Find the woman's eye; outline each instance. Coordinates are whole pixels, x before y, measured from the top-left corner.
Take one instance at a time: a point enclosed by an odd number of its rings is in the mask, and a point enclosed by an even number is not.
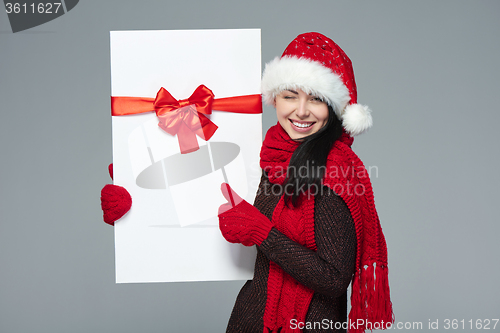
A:
[[[322,102],[322,99],[318,97],[313,97],[312,100],[318,102]]]

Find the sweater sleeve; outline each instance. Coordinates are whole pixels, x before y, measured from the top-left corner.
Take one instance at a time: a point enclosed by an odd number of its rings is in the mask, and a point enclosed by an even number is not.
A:
[[[277,264],[286,272],[299,282],[316,292],[335,297],[339,296],[346,291],[354,272],[356,257],[356,236],[355,227],[349,209],[342,199],[326,186],[323,194],[316,197],[315,204],[315,238],[317,251],[311,250],[293,241],[275,228],[272,229],[268,237],[264,240],[259,248],[269,259]]]

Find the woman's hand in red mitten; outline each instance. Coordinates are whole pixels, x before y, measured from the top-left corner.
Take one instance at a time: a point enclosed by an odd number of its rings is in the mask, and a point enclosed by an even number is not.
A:
[[[125,188],[115,185],[109,184],[105,185],[101,191],[101,205],[103,212],[103,219],[105,223],[109,224],[114,226],[114,222],[119,219],[129,211],[131,207],[132,201],[131,197],[129,193]],[[111,163],[108,167],[111,178],[113,178],[113,167]]]
[[[219,220],[219,226],[223,236],[228,241],[232,243],[240,243],[246,246],[259,245],[266,239],[273,226],[271,222],[268,218],[258,211],[258,209],[241,198],[234,192],[228,184],[224,183],[221,186],[221,190],[228,203],[221,205],[218,212]]]

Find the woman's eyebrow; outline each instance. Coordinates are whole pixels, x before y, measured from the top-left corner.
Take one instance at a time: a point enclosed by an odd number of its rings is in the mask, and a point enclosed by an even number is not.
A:
[[[285,89],[290,92],[298,95],[298,92],[290,89]]]

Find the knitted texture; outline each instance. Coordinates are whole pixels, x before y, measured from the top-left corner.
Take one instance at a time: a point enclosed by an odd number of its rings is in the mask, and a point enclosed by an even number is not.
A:
[[[240,243],[246,246],[261,245],[262,242],[268,235],[273,226],[270,220],[252,205],[241,198],[232,190],[228,184],[222,184],[221,190],[228,203],[220,206],[219,211],[219,226],[223,236],[228,242],[235,243]]]
[[[314,291],[299,283],[283,271],[278,264],[271,262],[270,264],[266,310],[264,314],[264,326],[272,332],[276,332],[280,328],[283,333],[288,332],[292,328],[285,324],[296,318],[305,319],[306,312]],[[314,234],[314,200],[305,200],[301,197],[297,208],[290,209],[285,206],[284,197],[281,197],[274,211],[272,220],[276,228],[292,240],[312,250],[316,250],[315,238],[310,236]]]
[[[374,324],[393,322],[392,306],[389,294],[386,244],[375,208],[372,187],[364,165],[350,147],[353,139],[344,133],[340,139],[335,142],[328,156],[323,184],[335,191],[344,200],[350,211],[355,224],[357,240],[356,270],[353,278],[351,303],[352,307],[349,317],[350,321],[357,322],[359,318],[364,324],[368,321]],[[269,130],[264,141],[261,153],[261,167],[269,174],[269,180],[273,183],[283,184],[286,179],[286,172],[291,156],[299,143],[292,141],[279,124]],[[309,223],[314,223],[314,215],[306,208],[302,208],[304,214],[300,220],[303,230],[309,229]],[[268,302],[264,316],[265,323],[272,323],[281,318],[276,316],[274,307]],[[298,320],[304,320],[304,306],[307,310],[308,304],[296,305],[294,317]],[[307,202],[314,200],[314,196],[306,195],[299,207],[308,207]],[[364,332],[366,325],[357,325],[351,332]],[[290,215],[292,210],[284,205],[280,214],[285,215]],[[271,264],[269,280],[274,281],[276,272]],[[268,283],[268,291],[276,287]],[[279,230],[289,235],[290,230]],[[314,249],[313,244],[306,244],[309,248]],[[278,213],[276,208],[273,217]],[[304,292],[303,297],[308,294]]]
[[[343,328],[334,329],[335,322],[339,326],[347,321],[347,288],[354,272],[356,253],[356,233],[349,210],[341,198],[326,186],[323,191],[316,196],[314,202],[314,237],[317,250],[313,251],[287,237],[276,228],[272,229],[267,238],[258,247],[253,280],[247,282],[240,291],[227,328],[227,333],[249,333],[262,332],[264,328],[263,318],[266,305],[270,262],[274,263],[282,269],[287,280],[293,280],[314,291],[306,316],[306,322],[320,322],[325,319],[332,322],[332,329],[305,329],[304,332],[345,332]],[[278,184],[271,184],[264,173],[253,205],[270,220],[283,193],[283,187]],[[293,329],[292,322],[287,325]]]
[[[106,223],[114,226],[114,222],[118,220],[130,210],[132,204],[132,200],[130,195],[128,191],[124,188],[120,186],[108,184],[103,187],[101,191],[101,205],[103,212],[103,219]]]
[[[354,74],[351,61],[342,49],[331,39],[319,33],[311,32],[299,35],[291,42],[283,52],[282,57],[296,57],[309,59],[318,63],[329,69],[339,77],[349,92],[350,103],[354,104],[357,103],[357,92]]]

